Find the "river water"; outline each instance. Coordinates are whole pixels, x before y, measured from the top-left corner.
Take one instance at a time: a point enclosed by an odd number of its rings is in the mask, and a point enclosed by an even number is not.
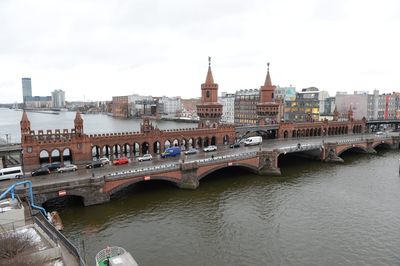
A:
[[[330,164],[287,156],[280,161],[282,175],[278,177],[257,176],[235,168],[221,170],[201,180],[198,190],[181,190],[166,182],[139,183],[118,194],[108,204],[86,207],[73,203],[67,208],[60,208],[60,214],[65,225],[64,234],[77,245],[85,248],[85,255],[90,265],[94,265],[94,255],[104,247],[114,245],[124,247],[133,255],[140,265],[368,265],[400,265],[400,194],[399,151],[378,150],[378,155],[345,153],[341,157],[346,161],[341,164]],[[127,120],[114,122],[132,124]]]
[[[257,176],[234,168],[217,172],[202,180],[197,191],[182,190],[162,182],[139,184],[128,189],[106,204],[90,207],[72,206],[61,211],[65,227],[64,233],[76,243],[85,242],[87,260],[93,265],[93,258],[98,251],[108,245],[122,246],[131,252],[140,265],[400,265],[400,180],[398,172],[398,152],[381,150],[377,155],[355,154],[344,154],[344,164],[331,164],[290,157],[285,158],[281,163],[282,177]]]
[[[84,121],[84,132],[88,134],[103,133],[130,132],[139,131],[140,127],[141,119],[132,119],[114,118],[105,114],[81,114],[82,118]],[[31,129],[36,131],[42,129],[42,130],[53,129],[66,129],[71,130],[74,126],[75,112],[60,112],[57,114],[47,114],[27,111],[27,116],[31,123]],[[8,139],[11,143],[20,142],[20,122],[22,115],[22,110],[5,109],[0,108],[0,138],[4,140]],[[189,128],[197,127],[197,124],[193,123],[189,123],[168,121],[153,121],[153,126],[157,125],[160,129]]]

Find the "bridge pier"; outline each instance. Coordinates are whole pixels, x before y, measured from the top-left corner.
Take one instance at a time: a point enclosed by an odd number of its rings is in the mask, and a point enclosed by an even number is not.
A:
[[[197,175],[197,171],[198,167],[197,162],[190,162],[188,163],[181,163],[181,166],[182,178],[180,183],[178,183],[178,187],[184,189],[192,189],[192,190],[196,189],[199,185],[199,181]]]
[[[274,150],[275,151],[263,151],[259,152],[259,165],[258,174],[261,175],[274,176],[281,175],[281,172],[279,167],[278,166],[278,160],[279,152]]]
[[[338,156],[336,152],[336,148],[337,144],[335,143],[325,143],[324,146],[322,153],[322,159],[324,162],[343,163],[344,161],[343,159]]]

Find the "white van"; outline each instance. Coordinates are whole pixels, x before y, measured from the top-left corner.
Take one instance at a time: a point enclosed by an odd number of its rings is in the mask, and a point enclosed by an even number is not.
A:
[[[17,166],[19,167],[13,167],[0,169],[0,180],[11,179],[19,178],[23,176],[23,172],[21,166]]]
[[[254,145],[258,145],[262,143],[262,137],[260,136],[253,136],[255,137],[250,137],[246,139],[245,138],[244,145],[247,146]]]

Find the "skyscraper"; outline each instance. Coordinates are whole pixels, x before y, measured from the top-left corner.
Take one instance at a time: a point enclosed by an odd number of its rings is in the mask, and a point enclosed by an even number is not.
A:
[[[52,92],[52,104],[54,108],[64,108],[65,106],[65,92],[61,90],[56,90]]]
[[[32,93],[31,78],[22,78],[22,84],[23,100],[24,106],[27,100],[28,102],[32,97]]]

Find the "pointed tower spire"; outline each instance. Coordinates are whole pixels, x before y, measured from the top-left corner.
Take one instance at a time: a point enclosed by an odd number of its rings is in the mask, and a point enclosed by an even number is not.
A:
[[[76,118],[75,116],[74,122],[75,132],[79,134],[82,134],[83,132],[83,120],[81,116],[79,111],[76,112]]]
[[[259,124],[262,125],[270,123],[275,123],[279,121],[280,113],[280,103],[275,101],[274,93],[276,87],[272,85],[269,69],[270,64],[268,61],[267,66],[267,74],[264,85],[260,87],[260,98],[256,108],[259,121]]]
[[[351,121],[353,120],[353,113],[352,106],[351,103],[348,111],[348,120]]]
[[[338,118],[339,114],[337,110],[337,106],[335,104],[335,108],[333,112],[333,121],[338,121]]]
[[[266,79],[264,85],[264,86],[268,86],[272,87],[271,76],[270,78],[269,67],[270,63],[268,61],[267,65],[268,69],[267,67],[267,74]]]
[[[201,84],[201,99],[200,104],[196,105],[197,113],[200,118],[199,127],[216,127],[220,123],[220,119],[222,115],[222,105],[218,101],[218,84],[214,83],[214,81],[211,69],[211,57],[208,57],[209,64],[208,69],[207,75],[205,83]]]
[[[24,109],[23,113],[20,123],[21,135],[28,134],[30,133],[30,122],[27,115],[26,111]]]
[[[205,84],[208,85],[214,84],[214,81],[211,69],[211,58],[210,56],[208,57],[209,65],[206,79]]]

